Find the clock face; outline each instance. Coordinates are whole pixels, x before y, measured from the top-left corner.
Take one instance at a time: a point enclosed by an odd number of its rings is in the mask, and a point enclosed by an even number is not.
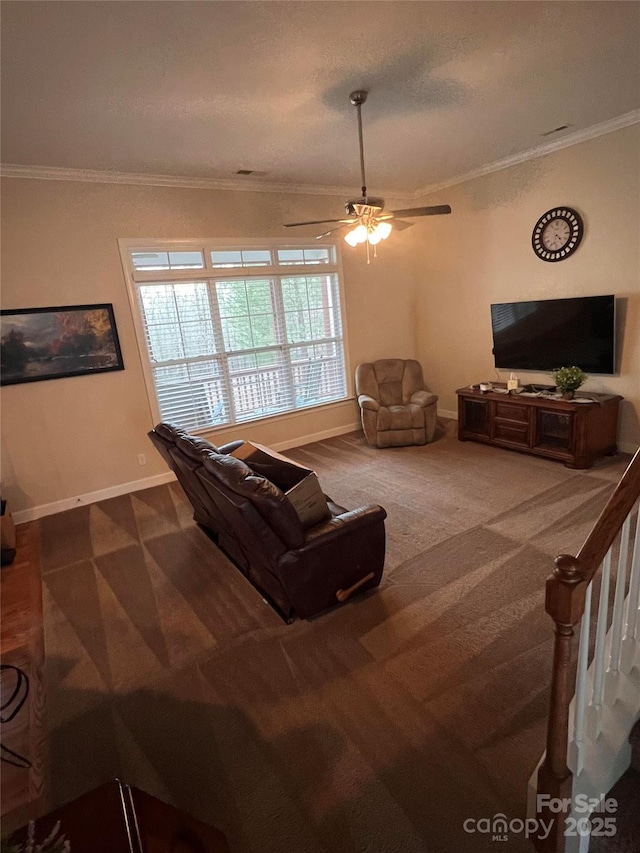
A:
[[[571,234],[571,230],[568,223],[565,219],[559,218],[550,221],[543,229],[541,233],[541,240],[544,246],[547,250],[554,251],[560,250],[568,244]]]
[[[583,234],[583,223],[579,214],[573,209],[566,207],[558,207],[548,211],[539,219],[534,228],[532,236],[532,245],[535,253],[544,261],[553,262],[564,260],[578,248]]]

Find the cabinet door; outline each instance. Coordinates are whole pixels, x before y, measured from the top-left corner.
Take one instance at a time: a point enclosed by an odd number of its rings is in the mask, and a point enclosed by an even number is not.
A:
[[[557,412],[540,408],[536,413],[536,435],[535,446],[553,450],[571,452],[573,445],[573,413]]]
[[[489,437],[490,432],[489,401],[485,400],[474,400],[461,398],[462,432],[474,435]]]

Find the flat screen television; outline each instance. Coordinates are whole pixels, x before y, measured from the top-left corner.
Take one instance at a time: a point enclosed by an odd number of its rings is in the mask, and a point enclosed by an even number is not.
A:
[[[491,311],[495,368],[514,370],[549,371],[562,366],[576,365],[589,374],[615,374],[615,297],[611,295],[491,304]]]

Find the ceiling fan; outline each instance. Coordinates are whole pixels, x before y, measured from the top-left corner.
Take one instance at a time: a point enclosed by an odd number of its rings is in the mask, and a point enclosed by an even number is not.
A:
[[[361,107],[367,101],[368,92],[364,90],[356,90],[349,95],[350,101],[357,109],[362,197],[347,201],[345,208],[347,218],[288,223],[283,227],[294,227],[338,223],[336,227],[316,236],[318,240],[334,232],[349,228],[344,240],[353,247],[366,242],[368,264],[370,262],[369,247],[373,245],[375,257],[377,243],[388,237],[394,225],[399,231],[409,227],[415,223],[405,221],[404,217],[416,217],[434,215],[451,214],[450,205],[441,205],[411,208],[384,212],[384,198],[368,196],[366,186]]]

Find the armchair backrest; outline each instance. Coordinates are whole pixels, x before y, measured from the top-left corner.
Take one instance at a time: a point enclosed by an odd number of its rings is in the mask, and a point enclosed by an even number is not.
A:
[[[280,489],[264,477],[256,473],[243,461],[232,456],[214,453],[204,453],[202,459],[202,468],[197,473],[210,495],[216,495],[209,487],[213,486],[239,506],[244,502],[249,504],[257,514],[258,521],[254,526],[259,532],[263,549],[276,556],[288,548],[300,548],[304,542],[304,532],[300,521],[291,503]]]
[[[203,456],[210,452],[215,452],[215,447],[204,439],[185,434],[177,436],[175,443],[170,452],[173,462],[173,470],[196,511],[196,516],[199,521],[205,520],[205,525],[217,531],[223,530],[230,531],[224,518],[210,498],[196,472],[201,467]]]
[[[231,535],[223,540],[223,547],[245,574],[288,616],[291,611],[291,603],[278,575],[278,561],[287,551],[288,544],[285,539],[296,539],[295,532],[299,528],[298,548],[304,540],[302,527],[293,508],[275,486],[252,474],[251,470],[239,459],[221,454],[210,453],[203,455],[203,464],[196,473],[211,500],[225,520],[225,524]],[[284,509],[281,519],[278,509]],[[291,510],[292,518],[286,511]],[[287,528],[287,520],[292,525]]]
[[[356,370],[356,391],[358,395],[365,394],[376,400],[383,406],[408,404],[413,393],[424,388],[422,369],[418,361],[411,359],[383,359],[370,363],[364,363],[359,365]]]
[[[148,436],[165,461],[172,470],[174,469],[174,461],[171,455],[171,449],[175,446],[175,442],[178,436],[187,435],[184,431],[179,428],[167,423],[160,423],[153,430],[148,433]]]
[[[148,433],[149,437],[176,476],[178,481],[191,501],[199,522],[208,525],[209,519],[215,523],[216,518],[210,518],[211,514],[208,506],[209,502],[205,492],[195,474],[195,470],[200,466],[199,453],[205,450],[216,451],[216,447],[204,439],[191,436],[182,429],[171,424],[161,423]]]

